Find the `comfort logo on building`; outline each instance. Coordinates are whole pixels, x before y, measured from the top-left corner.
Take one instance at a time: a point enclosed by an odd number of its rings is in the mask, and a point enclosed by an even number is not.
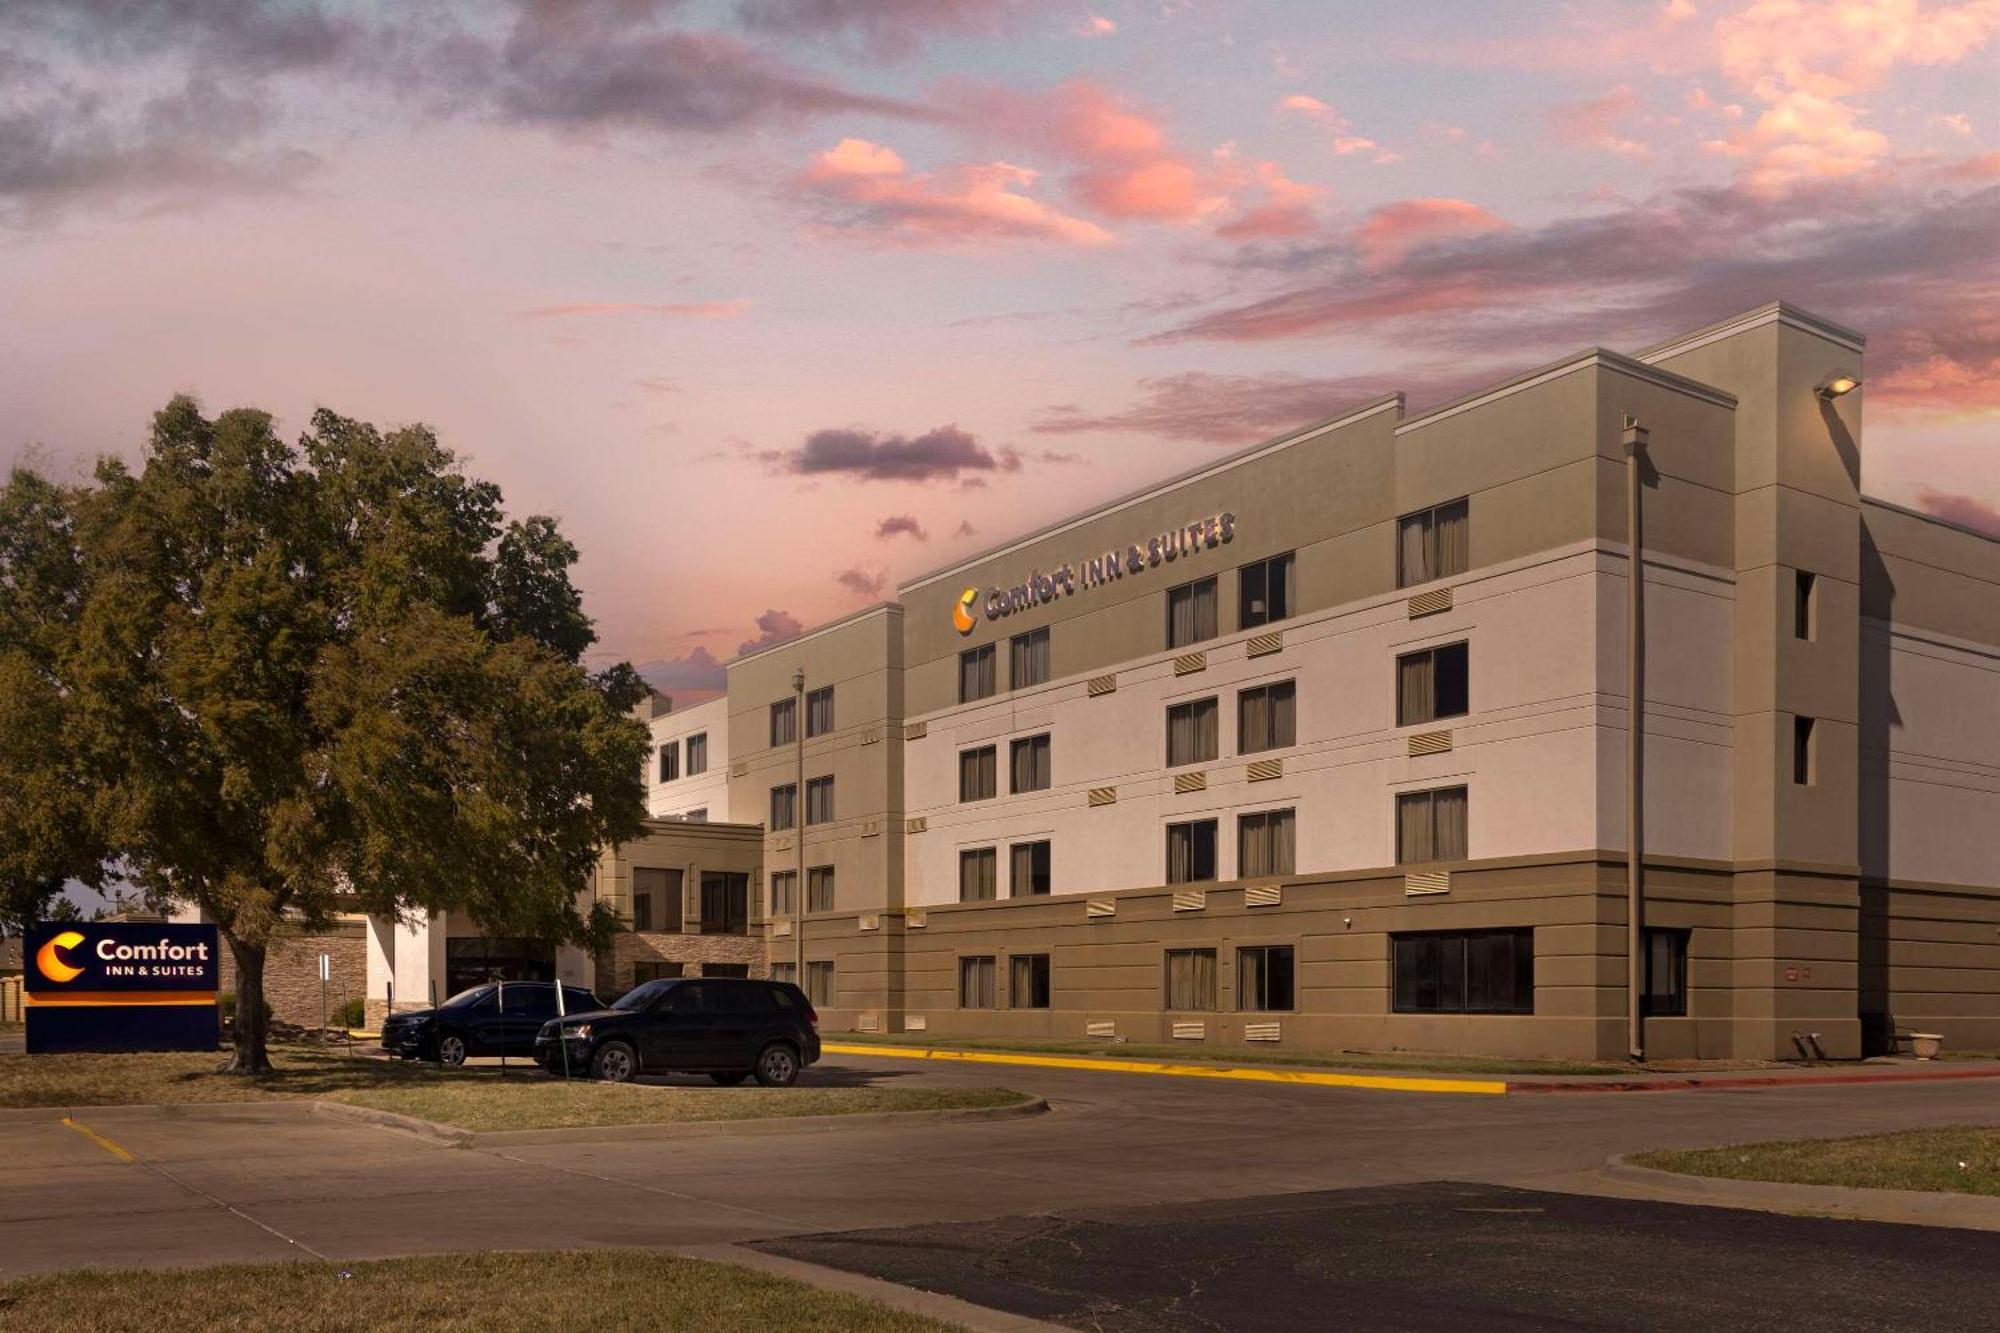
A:
[[[960,635],[969,635],[976,626],[977,622],[971,610],[979,597],[979,590],[975,587],[968,587],[959,595],[953,611],[953,622]]]
[[[49,939],[35,954],[36,966],[43,977],[57,984],[69,983],[83,974],[83,968],[72,966],[63,959],[63,953],[83,943],[85,937],[77,931],[65,931]]]

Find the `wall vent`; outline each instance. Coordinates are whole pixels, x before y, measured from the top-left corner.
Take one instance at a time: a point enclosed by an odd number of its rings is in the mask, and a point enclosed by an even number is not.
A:
[[[1444,894],[1449,892],[1450,882],[1450,874],[1446,871],[1434,871],[1430,872],[1410,872],[1405,875],[1405,896],[1420,896]]]
[[[1278,885],[1249,886],[1245,889],[1244,904],[1246,908],[1279,906],[1282,902],[1282,887]]]
[[[1176,1021],[1171,1024],[1171,1036],[1177,1040],[1205,1040],[1206,1031],[1204,1022],[1194,1021]]]
[[[874,931],[880,929],[880,914],[872,912],[860,914],[858,918],[858,929],[862,931]]]
[[[789,937],[793,932],[792,921],[788,918],[782,918],[771,921],[771,936],[776,937]]]
[[[1201,890],[1175,892],[1172,896],[1172,910],[1176,913],[1202,911],[1206,909],[1206,892]]]
[[[1117,1035],[1116,1023],[1112,1021],[1086,1021],[1086,1035],[1090,1037],[1111,1038]]]
[[[1453,591],[1449,587],[1411,596],[1407,603],[1407,618],[1418,618],[1450,610],[1453,606]]]
[[[905,1031],[920,1032],[927,1030],[927,1016],[920,1014],[907,1014],[904,1021]]]
[[[1116,691],[1117,685],[1117,679],[1115,673],[1091,678],[1087,685],[1087,697],[1097,697],[1110,694]]]
[[[1115,899],[1107,898],[1094,898],[1086,901],[1086,919],[1097,919],[1115,917],[1117,910],[1117,904]]]
[[[1206,791],[1207,785],[1207,773],[1198,771],[1176,774],[1174,780],[1174,790],[1176,794],[1186,794]]]
[[[1282,632],[1272,632],[1251,637],[1246,642],[1246,655],[1252,658],[1276,653],[1282,650],[1284,643]]]
[[[1252,762],[1247,766],[1246,774],[1248,781],[1255,782],[1277,779],[1283,776],[1283,761],[1279,759],[1268,759]]]
[[[732,763],[729,770],[729,775],[733,778],[745,777],[748,773],[748,765],[746,760],[739,760]]]
[[[1115,803],[1117,798],[1117,792],[1115,787],[1101,787],[1088,790],[1087,798],[1088,806],[1093,807],[1105,806]]]
[[[906,822],[906,833],[917,834],[925,832],[927,828],[927,816],[910,817]]]
[[[880,1028],[880,1022],[878,1014],[874,1012],[865,1012],[857,1016],[857,1030],[864,1032],[878,1032]]]
[[[790,835],[775,835],[770,839],[769,850],[776,852],[781,852],[789,850],[793,844]]]
[[[1196,652],[1175,657],[1172,664],[1174,675],[1181,676],[1197,673],[1206,670],[1206,652]]]
[[[905,913],[906,929],[913,929],[925,928],[927,924],[927,913],[921,909],[907,909]]]
[[[1408,738],[1408,755],[1413,757],[1451,752],[1453,746],[1453,733],[1449,728],[1434,731],[1411,734]]]
[[[927,721],[917,721],[906,724],[904,731],[904,740],[912,741],[924,738],[927,734]]]
[[[1281,1040],[1281,1023],[1275,1022],[1266,1022],[1244,1023],[1244,1040],[1254,1042],[1276,1042]]]
[[[882,730],[879,724],[871,724],[864,729],[861,738],[861,745],[869,745],[879,743],[882,739]]]
[[[861,829],[861,836],[866,837],[880,836],[881,830],[881,820],[877,818],[868,818],[863,821]]]

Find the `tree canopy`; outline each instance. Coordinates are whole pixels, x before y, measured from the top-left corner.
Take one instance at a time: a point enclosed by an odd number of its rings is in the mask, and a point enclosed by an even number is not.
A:
[[[607,913],[575,906],[600,850],[640,830],[647,732],[630,714],[647,689],[625,663],[592,674],[582,661],[596,634],[569,573],[579,553],[547,516],[508,521],[497,485],[469,477],[426,427],[386,431],[322,410],[295,444],[282,440],[265,412],[234,409],[209,420],[191,399],[178,396],[156,415],[140,469],[107,457],[87,484],[63,484],[24,466],[0,489],[0,920],[33,919],[71,878],[98,886],[121,875],[157,904],[195,904],[220,927],[239,965],[236,1068],[265,1069],[261,997],[263,952],[282,919],[317,928],[344,910],[391,916],[464,911],[492,932],[595,945],[614,927]]]

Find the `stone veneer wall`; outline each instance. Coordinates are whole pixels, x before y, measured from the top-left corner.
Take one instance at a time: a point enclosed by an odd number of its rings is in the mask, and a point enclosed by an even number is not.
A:
[[[307,1027],[318,1027],[321,1020],[321,992],[317,960],[322,952],[330,956],[330,978],[325,988],[327,1021],[332,1025],[342,1002],[366,996],[366,944],[362,927],[340,928],[325,934],[280,936],[267,952],[264,985],[274,1019]],[[232,993],[236,988],[236,967],[232,953],[225,942],[222,948],[220,990]],[[377,1020],[380,1004],[375,1006]]]
[[[691,965],[711,962],[749,964],[752,977],[769,977],[761,935],[691,934],[651,932],[624,932],[615,938],[609,953],[598,957],[597,994],[608,1003],[632,987],[636,962],[680,962],[689,965],[687,975],[699,975],[699,968]]]

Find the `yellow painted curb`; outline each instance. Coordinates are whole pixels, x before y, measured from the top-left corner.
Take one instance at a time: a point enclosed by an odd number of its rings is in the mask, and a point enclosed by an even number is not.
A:
[[[1004,1052],[823,1042],[823,1053],[940,1060],[1008,1065],[1378,1090],[1469,1095],[1506,1095],[1509,1086],[1503,1081],[1364,1075],[1218,1065],[1214,1066],[1148,1061]]]

